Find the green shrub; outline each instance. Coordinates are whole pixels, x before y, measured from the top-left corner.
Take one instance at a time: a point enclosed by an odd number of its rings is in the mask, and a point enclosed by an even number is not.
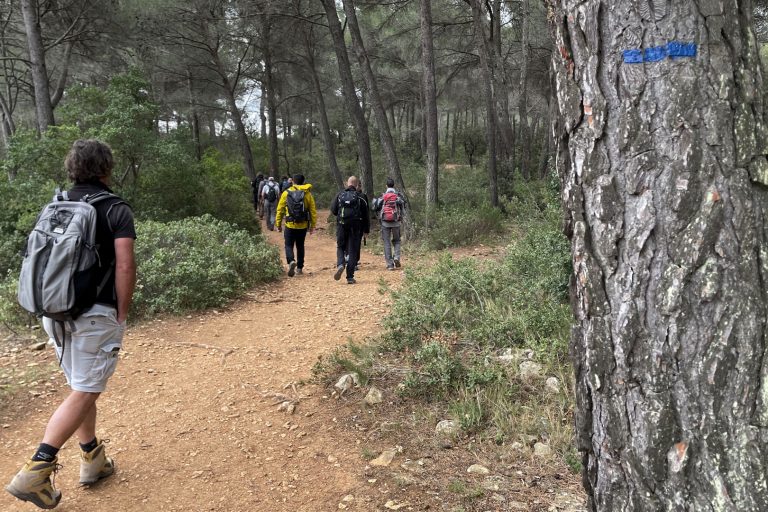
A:
[[[0,282],[0,325],[12,328],[19,327],[28,323],[33,317],[20,307],[17,300],[18,278],[18,272],[10,270]]]
[[[137,225],[138,237],[136,251],[139,279],[135,296],[135,312],[141,316],[159,313],[181,313],[186,311],[221,305],[231,300],[256,283],[274,279],[279,275],[281,268],[277,249],[267,244],[263,236],[254,236],[227,223],[207,215],[164,224],[151,221],[142,222]]]
[[[421,237],[430,249],[440,249],[470,245],[486,240],[491,236],[501,234],[504,230],[504,216],[501,210],[493,207],[487,203],[471,206],[467,203],[440,207],[430,214],[429,227],[422,230]]]
[[[408,394],[434,398],[441,397],[458,387],[465,374],[466,370],[459,359],[449,351],[447,347],[437,342],[430,342],[418,350],[413,357],[416,370],[410,373],[404,382],[404,392]]]

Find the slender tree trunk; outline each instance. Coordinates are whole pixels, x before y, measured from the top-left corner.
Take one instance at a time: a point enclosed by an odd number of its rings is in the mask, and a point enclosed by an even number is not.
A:
[[[308,43],[306,46],[306,59],[311,76],[321,123],[321,134],[329,166],[329,171],[332,179],[338,189],[344,188],[344,180],[337,162],[334,143],[327,114],[327,111],[321,85],[317,71],[314,58],[313,50]]]
[[[208,124],[209,138],[213,141],[215,140],[217,136],[216,131],[215,119],[213,115],[212,115],[208,117]]]
[[[200,138],[200,125],[199,116],[194,95],[192,76],[190,69],[186,69],[188,93],[188,98],[190,110],[191,126],[191,133],[193,142],[195,146],[196,159],[200,161],[202,157],[202,150]]]
[[[422,94],[425,106],[424,110],[427,164],[426,177],[426,204],[432,206],[436,206],[438,202],[438,173],[439,149],[437,107],[437,97],[436,93],[432,23],[431,0],[420,0],[421,48],[422,72]]]
[[[454,114],[453,123],[453,127],[451,133],[451,141],[450,146],[451,148],[450,157],[452,161],[455,158],[456,146],[456,138],[459,121],[460,114],[460,110],[457,109]]]
[[[530,128],[527,111],[528,107],[527,83],[528,79],[528,64],[530,52],[530,20],[531,16],[530,5],[530,0],[522,0],[522,27],[521,60],[520,81],[518,101],[518,113],[520,120],[520,133],[521,153],[520,164],[522,177],[527,180],[531,178],[530,160],[531,156],[530,143],[531,145]]]
[[[493,80],[489,64],[487,40],[485,34],[484,24],[486,19],[485,8],[483,0],[470,0],[476,41],[480,56],[481,69],[483,78],[487,117],[486,128],[486,134],[488,150],[488,169],[490,202],[492,206],[499,207],[496,153],[496,103],[493,88]]]
[[[576,377],[576,420],[578,449],[583,453],[584,483],[592,511],[763,511],[768,503],[768,344],[765,333],[768,314],[768,187],[768,153],[762,77],[750,2],[721,3],[695,0],[638,4],[600,0],[578,4],[567,0],[548,0],[557,50],[553,54],[560,117],[557,159],[574,267],[571,296],[575,319],[570,342]],[[678,55],[674,58],[650,51],[646,63],[624,62],[669,39],[656,34],[676,38],[663,48]],[[687,48],[696,48],[696,56],[686,56]],[[698,46],[677,48],[676,42]]]
[[[326,13],[333,42],[342,83],[342,88],[347,108],[355,128],[360,163],[363,176],[363,189],[369,197],[373,197],[373,174],[369,132],[365,116],[356,93],[348,55],[341,26],[336,9],[335,0],[321,0]]]
[[[43,132],[50,126],[55,124],[53,109],[51,102],[48,74],[46,68],[45,53],[38,16],[38,7],[37,0],[21,0],[21,6],[30,60],[30,68],[33,85],[38,129]]]
[[[275,94],[275,84],[273,73],[271,45],[271,17],[267,14],[262,14],[262,32],[264,67],[264,85],[266,89],[267,100],[269,135],[270,175],[277,177],[280,171],[277,129],[277,108]]]
[[[359,27],[355,10],[354,0],[342,0],[347,19],[353,47],[364,79],[368,88],[372,110],[376,120],[382,148],[389,171],[399,190],[404,194],[406,189],[400,168],[395,146],[379,90],[377,81],[370,62]],[[372,195],[373,188],[369,194]]]
[[[221,79],[226,102],[236,131],[238,141],[243,159],[243,165],[244,173],[248,178],[252,180],[256,177],[255,166],[249,141],[239,108],[234,95],[234,88],[217,54],[213,54],[213,59]]]
[[[267,96],[266,89],[265,80],[263,80],[260,85],[260,89],[261,93],[260,97],[259,116],[261,125],[260,128],[260,138],[264,141],[267,137],[267,123],[266,110]]]
[[[63,96],[66,85],[71,58],[74,45],[74,42],[71,41],[66,44],[62,67],[53,97],[51,99],[51,108],[55,109]]]
[[[447,110],[445,111],[446,115],[444,136],[444,147],[448,147],[450,139],[451,115],[451,110]]]

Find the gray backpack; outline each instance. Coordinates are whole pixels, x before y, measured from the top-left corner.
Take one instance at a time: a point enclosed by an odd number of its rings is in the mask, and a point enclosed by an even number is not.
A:
[[[68,200],[67,193],[57,189],[52,201],[43,208],[29,237],[19,279],[18,296],[19,304],[30,313],[60,321],[72,320],[95,303],[96,298],[106,284],[112,272],[111,268],[105,274],[100,283],[96,282],[102,265],[107,264],[113,266],[113,262],[100,262],[96,243],[97,213],[93,205],[104,200],[118,197],[106,191],[84,197],[79,201]]]

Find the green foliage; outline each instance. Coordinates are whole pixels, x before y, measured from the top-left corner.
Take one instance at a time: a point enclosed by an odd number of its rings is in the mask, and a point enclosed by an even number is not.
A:
[[[7,273],[3,279],[0,279],[0,325],[10,327],[22,326],[31,319],[30,315],[19,306],[17,301],[18,273],[14,271]]]
[[[457,143],[463,151],[467,164],[473,167],[477,164],[479,158],[487,152],[487,144],[485,130],[480,127],[468,127],[457,133]]]
[[[429,248],[438,250],[451,247],[470,245],[486,240],[489,236],[501,234],[504,229],[503,223],[504,217],[502,211],[486,203],[471,207],[466,204],[445,206],[437,209],[430,217],[429,222],[430,227],[422,231],[422,238]]]
[[[147,221],[139,223],[137,227],[138,235],[136,250],[139,278],[135,298],[135,313],[144,316],[162,312],[177,313],[225,304],[255,284],[276,278],[281,270],[277,249],[267,244],[263,237],[252,235],[230,224],[207,215],[166,223]]]
[[[413,358],[417,370],[410,373],[404,382],[404,393],[409,394],[435,398],[444,396],[457,387],[465,374],[466,370],[459,359],[449,352],[448,348],[437,342],[431,342],[426,344],[417,351]]]

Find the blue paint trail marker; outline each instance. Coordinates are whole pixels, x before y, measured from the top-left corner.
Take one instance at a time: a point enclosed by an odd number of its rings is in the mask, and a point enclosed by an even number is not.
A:
[[[623,59],[624,63],[635,64],[646,62],[658,62],[663,60],[668,57],[672,59],[685,58],[695,58],[697,54],[697,47],[696,43],[685,43],[677,41],[672,41],[665,45],[652,47],[643,49],[629,49],[623,51]]]

